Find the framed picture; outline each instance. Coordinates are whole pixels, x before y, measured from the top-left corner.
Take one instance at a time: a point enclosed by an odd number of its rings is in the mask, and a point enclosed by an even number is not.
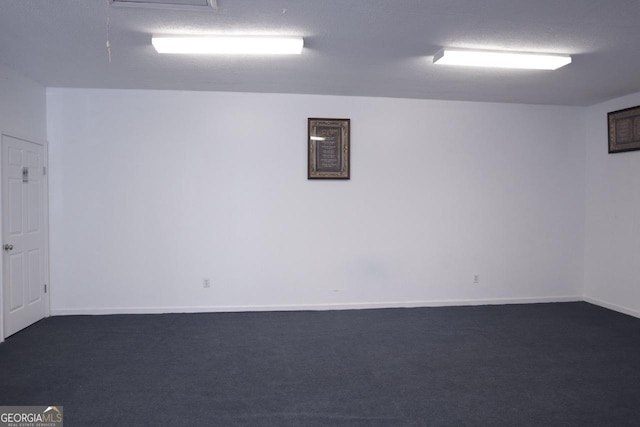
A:
[[[350,119],[308,118],[308,179],[350,179]]]
[[[615,153],[636,150],[640,150],[640,106],[629,108],[608,113],[608,153]]]

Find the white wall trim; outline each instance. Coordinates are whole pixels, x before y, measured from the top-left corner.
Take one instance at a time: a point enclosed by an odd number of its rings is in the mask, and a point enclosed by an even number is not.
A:
[[[583,297],[584,301],[599,306],[615,311],[635,317],[640,319],[640,311],[621,306],[611,303],[603,301],[598,299],[585,296]]]
[[[74,315],[137,314],[187,313],[227,312],[284,311],[317,311],[363,309],[386,308],[406,308],[429,307],[520,304],[566,302],[578,302],[584,300],[579,296],[558,296],[552,297],[501,298],[495,299],[453,300],[415,301],[375,302],[326,304],[256,305],[206,306],[146,307],[124,307],[52,309],[51,316]]]

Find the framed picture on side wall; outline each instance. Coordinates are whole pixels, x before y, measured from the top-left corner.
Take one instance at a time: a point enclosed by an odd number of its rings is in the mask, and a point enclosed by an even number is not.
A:
[[[614,153],[623,152],[627,151],[640,150],[640,106],[629,108],[608,113],[608,153]]]
[[[350,179],[350,119],[308,118],[308,179]]]

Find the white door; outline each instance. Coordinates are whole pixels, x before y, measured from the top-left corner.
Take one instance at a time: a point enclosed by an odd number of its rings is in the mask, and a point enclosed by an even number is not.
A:
[[[3,277],[2,288],[4,335],[6,337],[45,317],[48,311],[48,300],[45,289],[47,253],[45,246],[45,220],[44,149],[41,145],[2,134],[2,227]]]

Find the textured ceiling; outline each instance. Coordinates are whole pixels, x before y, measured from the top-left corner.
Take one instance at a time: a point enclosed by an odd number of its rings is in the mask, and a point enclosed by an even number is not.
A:
[[[0,5],[0,62],[49,87],[169,89],[350,95],[569,105],[589,105],[623,95],[640,91],[640,0],[250,0],[218,0],[218,12],[199,12],[111,7],[107,0],[1,0]],[[223,34],[278,34],[304,36],[305,46],[302,55],[287,57],[238,57],[158,55],[150,44],[151,35],[192,34]],[[556,71],[535,71],[457,68],[432,65],[432,55],[444,47],[501,49],[573,54],[573,63]],[[106,47],[108,15],[112,60],[109,64]]]

